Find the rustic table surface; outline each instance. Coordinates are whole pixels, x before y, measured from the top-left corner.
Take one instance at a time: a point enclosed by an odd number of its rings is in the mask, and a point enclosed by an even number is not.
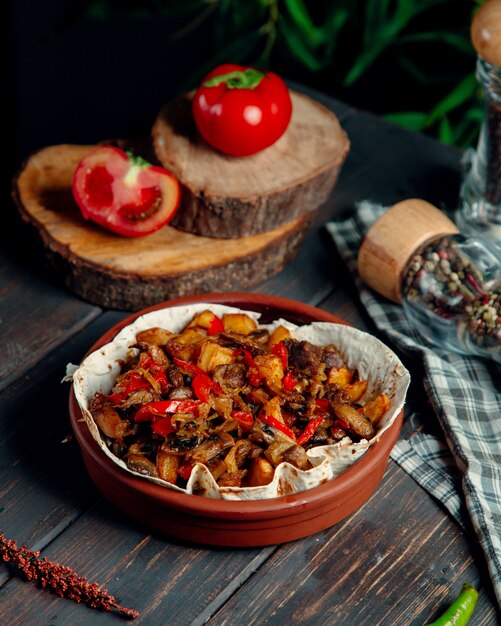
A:
[[[365,505],[332,528],[294,543],[249,549],[218,549],[195,546],[152,534],[124,516],[101,496],[86,474],[76,441],[72,438],[68,414],[68,384],[61,384],[67,362],[78,363],[90,345],[106,330],[125,316],[125,312],[107,311],[80,300],[65,289],[43,264],[43,257],[11,205],[0,239],[0,423],[0,529],[4,534],[106,587],[124,605],[141,611],[135,623],[179,625],[253,624],[422,625],[435,618],[459,591],[464,581],[476,584],[481,592],[472,625],[490,625],[500,622],[483,557],[472,533],[461,529],[440,505],[391,460],[381,485]],[[336,314],[362,329],[377,333],[360,306],[350,279],[324,229],[325,222],[350,210],[356,201],[368,198],[387,204],[409,197],[421,197],[441,207],[455,207],[459,181],[460,153],[316,93],[311,95],[336,112],[351,141],[351,150],[334,193],[320,211],[317,220],[295,260],[282,273],[255,287],[253,291],[297,299]],[[0,565],[0,624],[46,625],[119,624],[122,618],[62,599],[21,579]],[[402,438],[419,431],[435,432],[438,428],[423,391],[419,365],[403,360],[413,374]]]

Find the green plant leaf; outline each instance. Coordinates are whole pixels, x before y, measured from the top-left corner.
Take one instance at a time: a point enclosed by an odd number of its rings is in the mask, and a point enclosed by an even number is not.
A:
[[[384,118],[389,121],[415,131],[421,131],[425,126],[428,115],[422,112],[398,112],[384,115]]]
[[[425,43],[429,42],[446,44],[461,52],[470,56],[475,54],[473,46],[469,37],[445,31],[435,31],[433,32],[417,33],[399,37],[398,42],[400,44]]]
[[[430,80],[430,74],[427,72],[421,70],[414,62],[414,61],[400,54],[398,54],[396,58],[399,65],[401,67],[410,75],[417,84],[422,85],[426,85]]]
[[[307,41],[310,46],[317,47],[324,43],[324,35],[321,29],[318,29],[314,24],[303,0],[285,0],[285,4],[289,13],[291,19],[294,23],[299,31]]]
[[[474,122],[482,123],[484,115],[483,107],[479,106],[477,107],[473,107],[466,112],[465,114],[465,118]]]
[[[427,120],[426,126],[430,126],[450,112],[461,105],[469,99],[473,97],[478,87],[478,84],[474,74],[470,74],[465,78],[448,94],[440,101],[438,103],[430,113]]]
[[[346,87],[353,85],[367,70],[374,62],[384,49],[386,46],[384,42],[380,42],[372,47],[365,50],[356,58],[354,63],[348,72],[342,84]]]
[[[440,122],[439,131],[439,140],[443,143],[450,145],[454,143],[454,134],[451,126],[447,116],[444,116]]]
[[[286,19],[279,19],[279,30],[283,36],[290,53],[308,69],[315,72],[319,71],[324,67],[324,63],[309,49],[294,26],[289,24]]]
[[[414,2],[407,0],[397,0],[396,6],[385,0],[366,0],[367,18],[364,29],[364,49],[355,60],[343,83],[344,87],[349,87],[365,73],[385,49],[398,43],[398,38],[400,34],[410,23],[416,17],[425,11],[449,0],[421,0]]]
[[[364,32],[363,38],[364,46],[369,46],[373,44],[374,39],[378,39],[378,34],[381,30],[381,26],[391,18],[389,14],[390,3],[389,0],[367,0],[365,9]]]
[[[328,18],[322,28],[326,44],[324,54],[325,59],[330,60],[334,49],[335,49],[338,42],[339,36],[343,28],[348,21],[349,13],[347,9],[342,8],[333,12]]]

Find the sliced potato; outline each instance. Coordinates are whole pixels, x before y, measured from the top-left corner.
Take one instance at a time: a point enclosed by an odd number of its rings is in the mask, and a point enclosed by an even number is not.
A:
[[[174,356],[183,360],[191,361],[198,352],[200,344],[206,339],[206,335],[194,329],[188,329],[179,335],[174,337],[169,341],[167,349],[174,354]]]
[[[251,317],[246,314],[240,313],[233,313],[229,314],[223,314],[222,319],[225,332],[230,332],[245,335],[249,334],[257,329],[257,323]]]
[[[200,327],[198,328],[208,329],[213,322],[217,316],[209,310],[206,310],[202,312],[195,315],[192,320],[188,325],[187,328],[193,328]]]
[[[177,478],[177,473],[180,463],[180,457],[160,448],[157,453],[156,461],[156,465],[160,478],[175,485]]]
[[[199,367],[206,372],[212,373],[218,365],[231,364],[235,362],[236,358],[233,349],[221,346],[214,342],[210,341],[205,341],[202,346],[200,352],[197,362],[198,367]]]
[[[260,376],[264,378],[268,385],[272,386],[275,385],[281,385],[281,382],[284,376],[284,372],[281,358],[275,355],[269,354],[271,355],[259,355],[254,358],[254,362],[259,372]]]
[[[257,486],[261,486],[269,484],[272,480],[274,475],[274,467],[268,460],[263,457],[257,457],[251,461],[249,471],[247,476],[248,486],[252,487]]]
[[[346,368],[340,367],[333,367],[329,369],[327,379],[327,383],[336,385],[339,389],[344,389],[352,383],[353,377],[353,372],[352,372]]]
[[[267,344],[268,349],[271,349],[273,345],[275,345],[291,337],[291,334],[289,330],[283,326],[278,326],[271,334]]]
[[[157,327],[154,327],[137,333],[136,337],[137,343],[143,343],[141,342],[152,344],[159,346],[164,346],[167,342],[169,338],[173,336],[173,333],[165,329]]]
[[[344,390],[348,395],[352,402],[356,402],[362,397],[366,390],[368,385],[368,381],[357,381],[347,386]]]
[[[389,397],[385,394],[380,394],[375,398],[364,405],[363,410],[363,414],[369,419],[373,426],[377,425],[385,413],[389,410],[390,406],[390,402]]]

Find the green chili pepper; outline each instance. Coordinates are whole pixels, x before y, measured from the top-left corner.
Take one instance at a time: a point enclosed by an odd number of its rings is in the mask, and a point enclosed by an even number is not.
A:
[[[449,608],[435,621],[426,626],[466,626],[470,618],[474,611],[478,597],[478,593],[475,587],[469,584],[464,584],[461,592],[457,598]]]

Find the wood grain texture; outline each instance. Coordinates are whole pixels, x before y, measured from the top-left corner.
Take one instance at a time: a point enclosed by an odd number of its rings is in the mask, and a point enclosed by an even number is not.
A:
[[[72,196],[71,181],[75,166],[92,147],[62,145],[49,147],[31,156],[17,178],[15,197],[23,219],[37,230],[45,248],[48,259],[70,289],[83,298],[100,306],[129,310],[136,310],[163,300],[196,293],[245,289],[279,272],[294,256],[311,222],[311,212],[269,232],[232,240],[216,240],[185,233],[168,226],[148,236],[131,240],[110,233],[83,219]]]
[[[61,383],[68,362],[78,363],[93,342],[106,330],[124,316],[107,312],[79,333],[63,343],[60,348],[45,355],[29,374],[19,378],[0,394],[0,527],[7,536],[12,536],[37,548],[43,547],[76,518],[97,498],[97,492],[84,470],[77,443],[73,439],[68,413],[69,383]]]
[[[51,281],[49,275],[40,268],[32,269],[26,265],[26,258],[16,265],[11,262],[12,257],[6,248],[1,248],[0,253],[0,344],[3,348],[0,352],[0,391],[22,376],[51,350],[74,335],[93,319],[100,314],[100,309],[80,301]],[[27,242],[24,238],[21,250],[25,249]]]
[[[232,625],[236,622],[250,625],[291,623],[305,625],[331,624],[351,626],[357,624],[423,626],[460,591],[450,581],[470,581],[478,586],[479,578],[471,553],[472,547],[454,524],[430,498],[417,497],[412,479],[390,462],[387,475],[379,489],[366,504],[349,518],[333,528],[299,542],[281,547],[261,568],[257,576],[250,580],[209,622],[212,626]],[[496,624],[496,615],[489,599],[490,590],[482,589],[475,617],[475,624]]]
[[[97,581],[125,605],[141,612],[135,624],[167,624],[171,626],[183,626],[191,624],[213,604],[223,602],[263,564],[275,548],[236,550],[214,550],[175,543],[147,534],[103,501],[82,517],[43,552],[49,559],[68,565],[92,582]],[[33,626],[52,623],[92,626],[113,623],[114,617],[50,594],[18,579],[12,579],[2,589],[2,612],[16,617],[18,623]]]
[[[440,208],[456,209],[458,200],[461,170],[460,162],[462,154],[458,148],[442,146],[428,136],[412,132],[390,123],[383,123],[381,119],[372,113],[359,111],[354,115],[349,115],[342,123],[351,140],[350,151],[333,194],[334,205],[324,205],[317,216],[317,220],[325,220],[337,213],[349,212],[354,203],[363,200],[370,200],[388,206],[407,198],[421,198]]]
[[[349,149],[349,141],[336,116],[329,110],[302,94],[291,92],[293,115],[287,131],[274,145],[250,157],[236,158],[219,153],[203,141],[196,131],[191,112],[191,95],[184,95],[167,104],[160,113],[153,127],[152,136],[156,155],[161,164],[175,175],[182,185],[181,206],[172,223],[183,230],[205,236],[230,238],[247,236],[272,230],[318,208],[327,198],[336,181]]]

